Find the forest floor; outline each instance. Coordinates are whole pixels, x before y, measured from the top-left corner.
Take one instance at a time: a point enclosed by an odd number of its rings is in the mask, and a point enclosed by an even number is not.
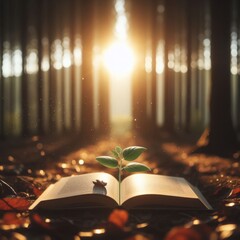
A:
[[[60,140],[54,144],[37,136],[30,139],[20,146],[1,144],[0,162],[0,188],[1,192],[0,207],[0,239],[75,239],[134,239],[138,240],[157,239],[215,240],[240,239],[240,169],[239,152],[232,158],[223,158],[201,154],[190,154],[196,142],[196,138],[189,136],[172,136],[164,134],[157,138],[141,138],[132,134],[128,133],[124,135],[100,139],[88,144],[78,140],[70,141],[67,137],[64,141]],[[180,176],[185,178],[199,189],[213,207],[214,211],[188,211],[162,210],[132,211],[126,212],[128,219],[121,227],[117,227],[109,220],[113,210],[83,210],[52,213],[54,212],[29,212],[28,207],[42,192],[50,183],[54,183],[62,177],[91,172],[103,171],[108,172],[116,176],[115,170],[105,168],[96,161],[96,156],[103,155],[109,155],[111,150],[118,146],[123,148],[136,145],[148,148],[141,156],[139,160],[150,166],[153,174]],[[121,213],[115,215],[115,218],[121,217]],[[69,143],[66,148],[65,141]]]

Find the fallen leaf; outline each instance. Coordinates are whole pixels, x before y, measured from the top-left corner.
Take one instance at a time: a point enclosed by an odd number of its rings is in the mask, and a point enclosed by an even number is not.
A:
[[[21,222],[21,220],[16,213],[10,212],[6,213],[5,213],[2,218],[2,222],[5,224],[20,224]]]
[[[229,197],[229,195],[232,191],[232,189],[227,187],[224,187],[220,186],[222,187],[217,187],[213,194],[215,194],[213,195],[217,198],[223,199]]]
[[[31,203],[30,201],[25,198],[19,197],[17,197],[13,196],[15,197],[10,197],[0,198],[0,210],[8,211],[9,210],[14,210],[23,211],[27,210]]]
[[[28,227],[30,222],[28,216],[23,215],[19,213],[13,212],[8,212],[3,215],[1,220],[0,221],[0,226],[2,230],[10,230],[22,227]]]
[[[174,227],[169,231],[164,239],[165,240],[210,240],[214,239],[217,240],[219,239],[217,235],[212,229],[212,228],[205,224],[196,224],[198,225],[193,225],[190,227],[182,226]]]
[[[33,214],[32,216],[31,214],[31,219],[33,223],[34,223],[38,226],[44,229],[52,229],[52,227],[49,221],[48,221],[44,218],[42,217],[38,214]]]
[[[44,191],[40,189],[34,186],[33,185],[32,190],[33,192],[36,197],[39,197],[43,192]]]
[[[231,198],[239,198],[240,196],[240,188],[236,188],[232,189],[232,190],[228,197]]]
[[[110,214],[108,218],[108,221],[113,224],[120,228],[123,228],[128,220],[128,212],[126,210],[122,209],[114,209]]]
[[[198,232],[197,233],[194,229],[183,227],[173,227],[167,234],[164,240],[203,240]]]

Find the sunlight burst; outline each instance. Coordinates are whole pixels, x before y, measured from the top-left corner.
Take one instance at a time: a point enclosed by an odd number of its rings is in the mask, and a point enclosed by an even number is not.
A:
[[[110,74],[119,76],[119,75],[123,76],[128,75],[132,72],[134,65],[134,56],[132,48],[131,48],[127,42],[123,41],[118,41],[120,42],[115,42],[108,47],[104,53],[103,59],[105,67],[110,73]]]

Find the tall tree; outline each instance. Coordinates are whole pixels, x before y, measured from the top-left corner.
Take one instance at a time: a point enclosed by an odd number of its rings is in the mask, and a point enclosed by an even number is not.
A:
[[[93,32],[94,28],[95,0],[90,0],[86,1],[82,1],[82,28],[81,26],[82,32],[82,57],[83,61],[82,62],[82,114],[81,112],[82,120],[82,132],[83,136],[87,138],[92,137],[94,132],[94,128],[93,115],[94,117],[93,108],[93,73],[92,69],[93,55]]]
[[[112,40],[114,31],[114,2],[110,0],[105,0],[103,5],[101,1],[97,1],[97,17],[95,18],[97,31],[95,35],[96,35],[96,41],[99,45],[102,50],[106,49],[110,41]],[[99,85],[98,89],[99,95],[98,110],[99,108],[98,116],[99,120],[98,133],[105,135],[108,135],[110,132],[110,117],[109,100],[109,96],[110,86],[109,88],[110,81],[109,83],[110,78],[109,75],[104,67],[101,67],[98,72],[99,76]]]
[[[176,21],[175,19],[177,15],[177,10],[176,6],[178,5],[177,0],[167,0],[169,1],[165,1],[165,33],[164,31],[165,37],[165,54],[164,52],[165,60],[165,110],[164,108],[165,114],[164,112],[165,120],[165,126],[166,130],[171,132],[174,131],[174,71],[170,68],[168,67],[169,57],[169,53],[172,53],[174,50],[176,26]]]
[[[133,73],[132,89],[133,89],[132,95],[133,103],[132,101],[133,107],[133,129],[144,136],[148,130],[148,125],[146,119],[147,103],[146,86],[145,56],[146,58],[146,43],[147,39],[146,34],[147,29],[146,16],[147,12],[149,8],[149,0],[133,0],[129,2],[131,3],[130,10],[130,30],[132,41],[134,43],[134,47],[135,51],[138,55],[137,56],[137,61],[136,65],[139,67]]]
[[[210,115],[210,120],[209,129],[205,137],[204,145],[195,150],[194,152],[201,152],[209,154],[213,154],[223,156],[229,156],[240,149],[236,133],[233,126],[231,115],[231,93],[230,88],[231,84],[230,61],[230,44],[231,22],[231,1],[227,0],[210,0],[211,16],[211,58],[212,62],[211,77]]]
[[[0,139],[4,138],[3,137],[3,104],[3,82],[2,67],[0,69]],[[3,49],[3,25],[4,15],[3,8],[4,4],[3,1],[0,1],[0,52],[2,55]],[[2,66],[2,57],[0,59],[0,66]]]

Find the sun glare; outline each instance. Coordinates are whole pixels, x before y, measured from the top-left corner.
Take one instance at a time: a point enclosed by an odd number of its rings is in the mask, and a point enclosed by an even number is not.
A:
[[[120,42],[115,42],[108,47],[104,53],[104,64],[106,68],[110,73],[111,74],[115,76],[123,76],[128,75],[132,72],[134,65],[134,56],[133,51],[129,44],[127,42],[123,41],[118,41]]]

